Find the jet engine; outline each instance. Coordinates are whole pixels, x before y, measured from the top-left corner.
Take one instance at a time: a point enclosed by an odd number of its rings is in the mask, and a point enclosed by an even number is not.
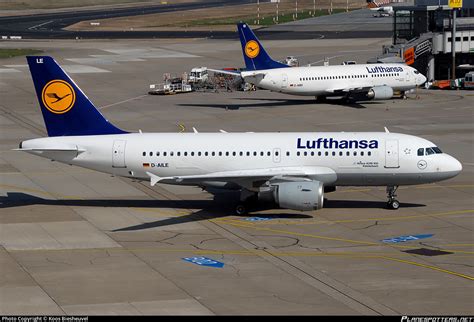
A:
[[[367,98],[371,100],[382,100],[389,99],[393,97],[393,89],[389,86],[378,86],[371,88],[367,93]]]
[[[287,182],[279,183],[274,185],[273,196],[275,202],[282,208],[306,211],[313,210],[317,210],[323,208],[324,187],[322,182],[318,181],[303,181],[299,182]]]

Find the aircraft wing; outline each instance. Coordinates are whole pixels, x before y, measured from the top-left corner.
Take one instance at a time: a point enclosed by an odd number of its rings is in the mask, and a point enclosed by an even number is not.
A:
[[[340,88],[326,89],[326,92],[337,94],[338,93],[363,93],[367,92],[372,88],[370,87],[348,87],[344,88]]]
[[[202,182],[230,182],[246,188],[255,188],[258,181],[262,186],[267,181],[271,182],[294,181],[305,181],[317,180],[327,183],[334,182],[337,178],[335,171],[327,167],[276,167],[274,168],[255,169],[232,171],[217,172],[201,175],[180,176],[166,177],[160,177],[150,172],[146,172],[150,179],[151,187],[159,182],[166,183],[191,183],[196,184]]]
[[[213,69],[207,68],[208,71],[211,71],[217,73],[226,74],[236,76],[241,76],[241,72],[239,71],[233,71],[225,70]]]

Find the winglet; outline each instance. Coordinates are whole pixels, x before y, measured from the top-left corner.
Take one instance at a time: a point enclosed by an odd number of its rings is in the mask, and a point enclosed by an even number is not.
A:
[[[162,178],[152,173],[148,172],[145,173],[150,177],[150,185],[152,186],[157,185],[155,184],[162,180]]]

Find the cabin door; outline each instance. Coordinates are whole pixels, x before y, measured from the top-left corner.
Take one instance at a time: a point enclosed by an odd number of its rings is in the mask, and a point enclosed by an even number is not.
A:
[[[113,144],[112,157],[112,166],[115,168],[124,168],[126,167],[125,160],[125,151],[126,141],[124,140],[115,140]]]

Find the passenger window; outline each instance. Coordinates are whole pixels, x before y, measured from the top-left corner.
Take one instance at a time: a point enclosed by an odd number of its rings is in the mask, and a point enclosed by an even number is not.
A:
[[[350,152],[348,150],[346,153],[346,156],[350,156]]]
[[[257,152],[255,150],[253,153],[254,156],[257,156]]]
[[[336,154],[336,152],[334,150],[332,153],[332,156],[335,156]]]
[[[247,156],[250,156],[250,152],[248,150],[246,153]]]
[[[286,156],[290,156],[290,152],[288,150],[286,153]]]
[[[300,156],[300,152],[298,150],[297,155],[298,156]]]
[[[325,153],[325,156],[328,156],[329,154],[327,150]]]
[[[353,155],[356,156],[357,156],[357,151],[354,151]]]
[[[223,155],[222,151],[219,151],[219,156],[222,156]]]
[[[233,156],[236,156],[236,152],[234,150],[232,153]]]
[[[149,152],[149,156],[153,156],[153,152]]]
[[[205,154],[203,155],[208,156],[208,152],[207,151],[203,153]]]
[[[167,156],[167,152],[163,152],[163,156]]]
[[[260,153],[260,156],[264,156],[264,152],[262,150]]]
[[[198,154],[198,156],[201,156],[201,151],[199,151]]]
[[[304,155],[305,156],[307,156],[307,152],[305,150]]]
[[[371,156],[372,152],[371,154],[371,151],[368,151],[367,155],[370,156]]]
[[[156,156],[160,156],[160,152],[156,152]]]
[[[362,150],[360,153],[361,156],[364,156],[364,152]]]
[[[146,152],[142,152],[144,153],[141,155],[146,156]]]
[[[339,153],[339,156],[342,156],[343,154],[343,152],[341,150]]]
[[[228,151],[224,154],[227,156],[229,156],[229,152]]]
[[[178,156],[180,156],[180,152],[178,150],[177,155]]]
[[[215,157],[215,152],[214,151],[211,153],[213,157],[214,155]]]
[[[190,156],[194,156],[194,152],[189,153],[192,155]]]
[[[311,151],[311,156],[314,156],[315,153],[313,152],[315,151]]]
[[[417,155],[419,156],[423,156],[424,154],[424,148],[419,148],[417,151]]]
[[[241,150],[239,154],[241,156],[243,156],[243,152]]]
[[[318,156],[321,156],[321,151],[319,151],[318,154]]]

